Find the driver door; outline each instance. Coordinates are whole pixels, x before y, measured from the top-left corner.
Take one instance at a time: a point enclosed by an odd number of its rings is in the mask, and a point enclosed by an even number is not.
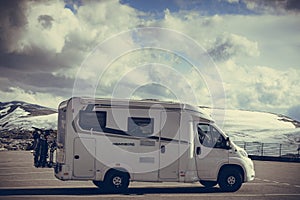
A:
[[[219,170],[223,164],[228,164],[228,150],[226,147],[226,141],[223,135],[212,125],[208,123],[195,123],[195,126],[198,137],[196,137],[195,142],[196,161],[197,165],[197,169],[198,177],[202,180],[216,180],[218,175]]]

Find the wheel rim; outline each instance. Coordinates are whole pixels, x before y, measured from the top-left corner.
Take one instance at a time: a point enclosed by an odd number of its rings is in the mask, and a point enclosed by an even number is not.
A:
[[[121,186],[122,182],[122,178],[118,176],[114,177],[112,181],[114,185],[118,187],[119,186]]]
[[[227,183],[232,186],[233,185],[236,183],[236,178],[233,176],[229,176],[227,179]]]

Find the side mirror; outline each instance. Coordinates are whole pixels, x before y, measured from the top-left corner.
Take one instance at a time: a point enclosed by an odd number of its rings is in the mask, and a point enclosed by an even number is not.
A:
[[[227,150],[231,149],[231,145],[229,137],[226,138],[226,144],[225,142],[226,148],[227,149],[229,149]]]

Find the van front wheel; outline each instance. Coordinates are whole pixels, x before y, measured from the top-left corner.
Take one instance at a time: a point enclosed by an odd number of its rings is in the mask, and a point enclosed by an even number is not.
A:
[[[242,176],[238,169],[224,169],[221,173],[219,177],[219,181],[218,182],[221,189],[222,190],[226,192],[234,192],[238,190],[239,190],[242,185]]]

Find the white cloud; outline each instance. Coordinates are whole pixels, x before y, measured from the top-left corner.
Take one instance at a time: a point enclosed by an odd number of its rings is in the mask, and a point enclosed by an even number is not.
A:
[[[249,43],[252,45],[250,55],[256,55],[256,59],[246,56],[241,56],[235,59],[241,64],[262,65],[271,66],[276,68],[289,67],[299,67],[299,56],[298,56],[300,41],[300,29],[299,14],[271,15],[229,15],[201,16],[201,13],[193,11],[181,11],[174,13],[166,12],[166,16],[163,20],[149,22],[149,25],[159,26],[174,29],[187,35],[197,41],[202,46],[207,49],[211,49],[217,38],[224,40],[235,34],[241,40],[231,38],[231,41],[235,40],[237,45],[245,45],[249,47]],[[282,59],[282,57],[288,57],[288,59]],[[248,43],[244,41],[249,41]]]
[[[9,92],[4,92],[0,90],[1,101],[5,102],[17,100],[15,101],[22,101],[41,105],[52,108],[57,108],[59,103],[64,100],[65,100],[65,98],[47,93],[43,93],[28,91],[26,91],[20,88],[12,87],[11,87]]]
[[[75,15],[71,10],[64,7],[65,6],[63,1],[55,1],[47,3],[34,2],[27,2],[26,6],[27,8],[25,15],[26,15],[27,23],[22,32],[22,35],[17,42],[17,46],[12,50],[20,53],[25,52],[33,48],[46,49],[55,53],[62,53],[63,49],[68,50],[73,47],[77,48],[78,51],[82,51],[86,54],[90,52],[98,43],[113,35],[137,26],[139,25],[141,20],[137,16],[137,12],[132,8],[128,6],[120,4],[117,0],[101,3],[93,2],[85,3],[77,9],[77,14]]]
[[[74,30],[78,29],[79,25],[77,20],[73,13],[69,9],[65,9],[63,2],[58,1],[50,4],[46,4],[37,2],[28,2],[27,6],[28,8],[26,13],[27,21],[22,37],[18,42],[19,45],[17,50],[15,51],[20,52],[27,51],[28,49],[36,47],[59,53],[61,52],[65,44],[65,40],[68,34]]]
[[[230,3],[239,3],[239,0],[226,0]]]
[[[90,81],[91,88],[81,87],[82,90],[91,91],[102,88],[101,95],[109,95],[117,83],[124,78],[124,85],[128,88],[135,88],[144,84],[155,83],[160,83],[168,89],[157,91],[161,96],[170,89],[177,88],[176,93],[181,93],[190,85],[197,91],[196,96],[201,100],[200,104],[211,105],[211,95],[208,86],[214,88],[214,71],[210,71],[209,65],[203,67],[203,74],[199,74],[180,58],[155,51],[144,51],[130,52],[121,58],[115,57],[128,50],[140,47],[136,36],[129,34],[125,37],[120,38],[116,37],[110,45],[98,48],[96,56],[86,65],[80,66],[84,59],[98,44],[119,33],[134,28],[144,26],[155,26],[173,29],[184,34],[209,51],[215,53],[213,59],[217,61],[227,94],[227,103],[229,107],[260,110],[271,110],[285,112],[290,106],[298,105],[299,93],[299,63],[300,27],[298,14],[286,12],[282,15],[226,15],[204,16],[195,11],[187,11],[171,12],[165,9],[164,18],[153,18],[146,20],[147,15],[115,0],[102,3],[90,2],[84,2],[77,10],[76,15],[64,7],[64,1],[53,1],[49,3],[28,2],[26,15],[28,24],[19,32],[21,33],[9,47],[12,52],[16,51],[25,54],[30,54],[29,48],[45,49],[53,55],[44,61],[56,65],[51,73],[57,76],[76,77],[81,81]],[[167,50],[176,50],[180,49],[183,55],[203,55],[203,64],[208,64],[207,57],[196,49],[191,47],[175,34],[161,34],[157,32],[153,32],[143,38],[146,42],[151,35],[159,39],[152,44],[163,47]],[[14,87],[13,90],[18,99],[46,103],[47,97],[56,100],[62,99],[48,94],[26,92],[22,89]],[[148,70],[141,72],[134,70],[137,66],[141,66],[154,62],[171,67],[175,70]],[[12,93],[2,93],[2,99],[14,98]],[[249,8],[254,9],[257,4],[247,0]],[[231,3],[235,3],[239,0],[227,0]],[[152,88],[148,88],[149,92],[156,92]],[[179,72],[183,77],[173,75]],[[166,44],[160,43],[164,39]]]
[[[121,98],[130,98],[132,94],[138,99],[138,94],[134,91],[144,89],[143,95],[154,95],[155,91],[152,86],[155,85],[159,85],[166,88],[165,90],[158,89],[156,95],[160,96],[161,99],[171,99],[170,95],[176,98],[172,100],[179,100],[184,102],[195,103],[195,98],[196,96],[201,104],[210,105],[211,101],[209,92],[205,84],[204,77],[189,63],[181,57],[173,52],[162,49],[138,49],[138,50],[130,52],[118,58],[104,68],[92,64],[98,62],[102,59],[97,50],[96,55],[92,56],[92,60],[87,64],[87,68],[83,68],[77,77],[84,78],[89,77],[89,81],[93,83],[95,87],[94,90],[85,90],[91,94],[85,94],[88,96],[92,96],[96,94]],[[79,90],[82,89],[78,85]],[[103,52],[99,51],[100,55]],[[144,98],[140,96],[139,98]]]
[[[291,105],[296,104],[296,97],[298,96],[294,91],[299,91],[299,84],[294,82],[298,79],[293,74],[300,74],[297,69],[289,68],[287,72],[271,67],[275,58],[271,56],[266,56],[270,51],[270,46],[278,46],[290,48],[289,43],[295,41],[295,35],[288,30],[283,31],[278,29],[285,27],[293,27],[296,22],[289,17],[267,16],[223,16],[201,17],[198,13],[192,12],[186,12],[172,13],[166,9],[164,19],[150,22],[146,25],[156,25],[162,27],[171,28],[188,35],[205,48],[213,50],[218,50],[221,57],[225,55],[226,59],[221,59],[214,57],[218,63],[227,93],[227,101],[228,107],[235,108],[276,111],[283,112]],[[172,67],[175,57],[167,62],[163,59],[159,59],[151,56],[154,52],[145,52],[139,54],[127,56],[126,58],[117,61],[120,63],[110,67],[102,78],[100,86],[106,86],[109,92],[121,78],[127,74],[126,83],[126,87],[135,87],[141,83],[155,82],[155,79],[151,79],[147,74],[136,74],[136,72],[130,72],[131,68],[151,62],[156,59],[157,63],[161,63]],[[204,79],[200,80],[196,73],[189,73],[185,72],[185,76],[194,88],[198,90],[197,97],[207,97],[200,104],[211,105],[211,95]],[[180,85],[181,81],[162,72],[165,76],[161,77],[156,73],[157,79],[165,79],[175,87]],[[281,41],[268,35],[274,35],[277,30],[284,34],[289,34],[293,37],[285,38]],[[95,72],[97,68],[93,70],[85,72],[92,76],[82,73],[83,77],[99,76],[93,72]],[[171,35],[157,35],[158,38],[165,37],[167,39],[174,37]],[[134,47],[134,42],[128,38],[129,44],[130,45],[124,48]],[[121,50],[125,41],[117,41],[119,45]],[[196,50],[186,48],[187,54]],[[169,48],[176,47],[177,44],[170,44]],[[293,61],[286,65],[294,67]],[[277,54],[283,54],[282,50],[278,50]],[[291,52],[294,57],[296,52]],[[265,64],[270,62],[270,66]],[[104,60],[109,58],[102,57]],[[182,45],[183,50],[186,47]]]
[[[221,74],[223,79],[227,97],[227,106],[230,108],[240,108],[245,109],[270,111],[284,113],[292,105],[297,105],[297,102],[300,96],[296,91],[300,91],[300,86],[297,80],[300,75],[300,71],[292,68],[288,68],[285,70],[272,69],[271,67],[263,66],[239,66],[231,60],[224,62],[220,68]]]
[[[253,42],[257,42],[260,54],[254,59],[246,56],[237,59],[238,62],[242,64],[257,65],[263,65],[270,66],[274,68],[283,68],[290,67],[299,68],[299,57],[296,53],[299,51],[300,39],[299,33],[300,31],[300,24],[298,18],[299,16],[292,14],[287,15],[265,15],[243,16],[224,16],[224,24],[219,24],[218,33],[224,31],[242,36]]]
[[[213,45],[209,50],[209,54],[212,56],[215,61],[226,60],[231,58],[242,57],[248,57],[246,56],[254,57],[259,56],[258,43],[249,40],[245,37],[239,35],[233,34],[224,34],[222,35],[217,37],[216,40]]]

